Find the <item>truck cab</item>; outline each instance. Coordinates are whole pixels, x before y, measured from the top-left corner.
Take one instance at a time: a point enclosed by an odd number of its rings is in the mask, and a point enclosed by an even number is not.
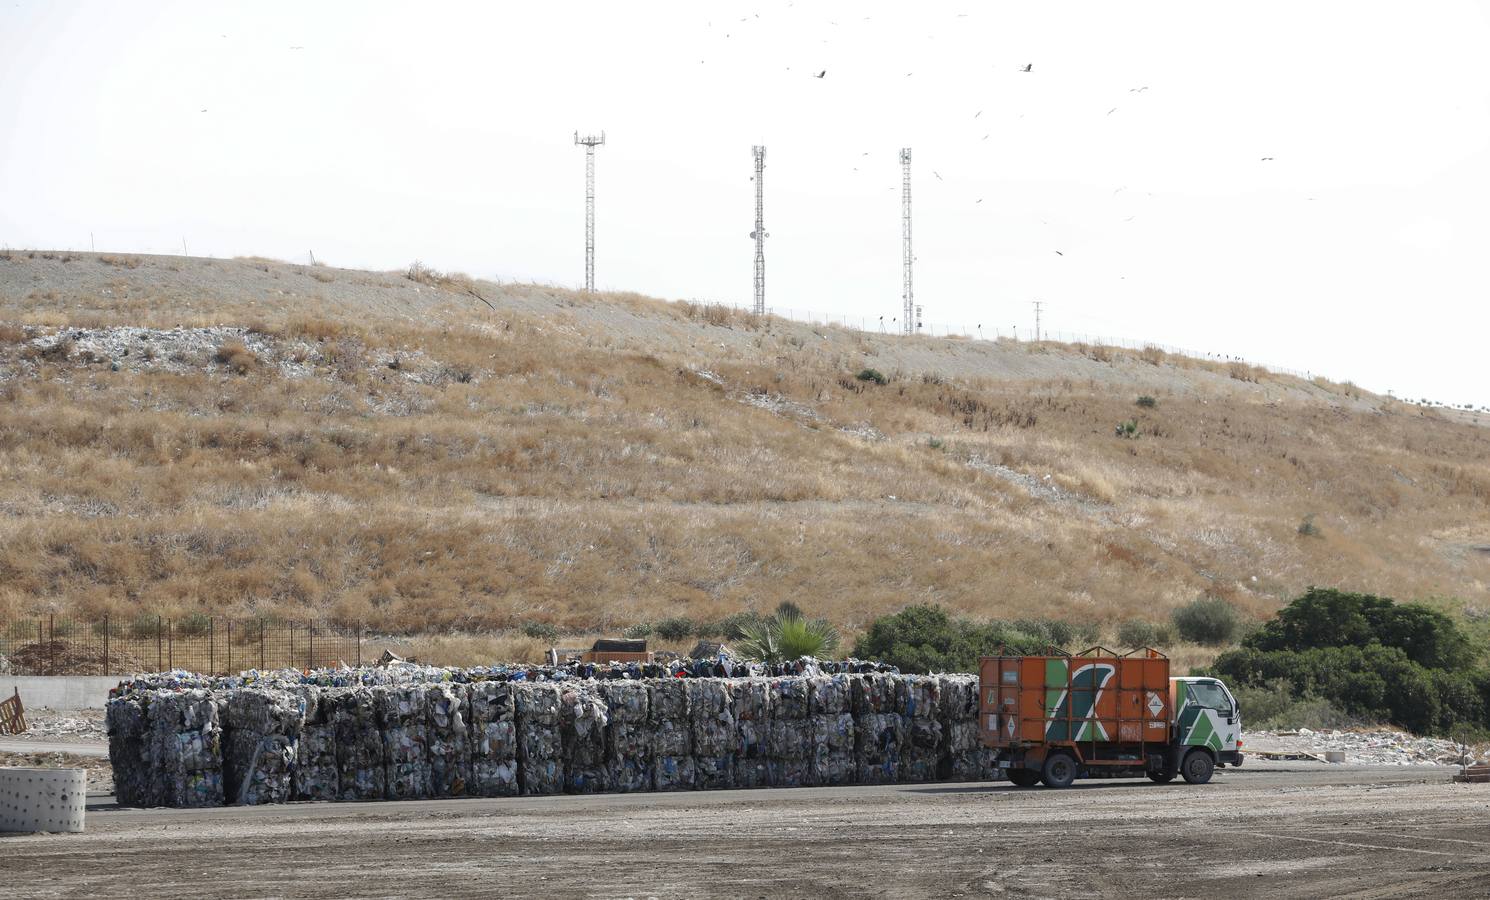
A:
[[[980,660],[980,735],[983,745],[998,752],[998,764],[1016,786],[1029,787],[1040,781],[1050,787],[1066,787],[1077,777],[1145,777],[1164,784],[1181,775],[1188,784],[1206,784],[1217,767],[1242,765],[1241,723],[1236,700],[1224,683],[1211,677],[1169,677],[1169,659],[1148,647],[1122,654],[1096,646],[1080,653],[986,657]]]

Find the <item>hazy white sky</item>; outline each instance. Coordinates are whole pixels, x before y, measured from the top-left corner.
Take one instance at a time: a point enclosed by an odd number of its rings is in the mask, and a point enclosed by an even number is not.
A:
[[[916,291],[928,321],[1030,328],[1032,299],[1045,301],[1047,327],[1160,341],[1305,369],[1414,398],[1490,404],[1486,346],[1490,331],[1490,6],[1482,2],[1013,3],[749,2],[461,4],[322,3],[4,3],[0,20],[0,245],[105,249],[199,254],[316,257],[346,267],[397,268],[413,260],[483,276],[578,285],[583,279],[583,152],[571,144],[574,130],[605,130],[610,142],[598,151],[597,284],[666,297],[750,301],[752,254],[751,144],[767,145],[768,304],[888,319],[900,308],[899,147],[914,148]]]

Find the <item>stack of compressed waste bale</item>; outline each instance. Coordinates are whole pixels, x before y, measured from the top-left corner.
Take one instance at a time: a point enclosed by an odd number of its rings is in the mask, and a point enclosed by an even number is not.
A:
[[[337,755],[337,740],[332,689],[322,689],[309,685],[298,685],[288,690],[299,699],[302,710],[302,721],[293,770],[293,798],[301,800],[337,800],[340,793],[340,782]]]
[[[469,694],[469,685],[451,683],[436,683],[424,687],[424,702],[426,717],[427,754],[429,762],[429,795],[436,797],[457,797],[465,795],[471,775],[470,763],[471,757],[470,737],[465,718]]]
[[[814,784],[834,786],[852,783],[857,780],[857,765],[855,755],[855,721],[851,712],[852,696],[852,683],[848,675],[820,675],[808,679],[813,750],[811,779]]]
[[[898,693],[902,700],[901,715],[903,719],[906,739],[902,750],[899,780],[903,782],[924,782],[937,780],[942,759],[943,724],[941,720],[941,677],[928,675],[907,675],[902,677],[904,688],[903,694]]]
[[[430,763],[428,751],[427,705],[424,684],[408,684],[373,688],[375,706],[383,738],[385,773],[385,796],[389,799],[419,799],[430,797]]]
[[[234,804],[247,805],[287,802],[294,798],[293,772],[297,758],[297,749],[304,719],[303,698],[285,689],[257,687],[231,693],[226,700],[222,757],[224,793]]]
[[[606,761],[611,789],[617,792],[644,792],[652,789],[652,730],[649,723],[650,691],[645,682],[620,680],[598,682],[598,689],[607,707],[608,719],[605,735]]]
[[[548,683],[514,683],[512,687],[517,715],[519,774],[519,784],[522,795],[545,795],[562,793],[564,789],[563,743],[561,725],[559,685]]]
[[[650,683],[649,704],[649,721],[652,731],[653,789],[659,791],[692,790],[695,785],[695,773],[692,749],[692,724],[688,701],[687,682],[680,679],[667,679]]]
[[[386,795],[387,780],[384,743],[378,712],[378,695],[372,687],[328,688],[323,695],[323,703],[328,706],[334,730],[338,785],[337,798],[345,801],[383,799]]]
[[[508,796],[518,793],[518,738],[512,685],[506,682],[484,681],[469,685],[470,700],[468,722],[470,741],[471,772],[469,790],[472,795],[485,797]]]
[[[692,732],[695,784],[698,789],[722,789],[735,787],[735,754],[738,744],[738,733],[733,706],[733,694],[726,679],[692,679],[686,682]]]
[[[997,778],[993,754],[978,740],[976,678],[964,675],[906,676],[873,668],[854,671],[803,664],[782,675],[755,674],[746,666],[727,678],[681,670],[660,678],[611,677],[622,668],[604,668],[605,677],[576,677],[564,667],[460,670],[429,667],[270,673],[207,680],[177,672],[122,682],[107,710],[119,800],[128,805],[200,806],[283,802],[292,799],[385,799],[848,784]]]
[[[855,721],[855,758],[858,784],[894,783],[899,780],[901,755],[905,740],[905,723],[900,711],[903,705],[904,681],[899,675],[862,674],[851,677],[851,700]]]
[[[763,787],[769,785],[769,718],[770,682],[763,678],[732,679],[727,683],[731,692],[736,731],[734,766],[734,783],[737,788]]]
[[[813,724],[810,713],[810,685],[807,678],[792,676],[770,680],[768,740],[768,783],[774,787],[797,787],[815,784],[813,762],[815,754]]]
[[[600,793],[609,791],[611,782],[607,754],[606,735],[609,716],[607,705],[594,682],[575,681],[562,686],[560,696],[561,728],[564,768],[564,789],[569,793]]]

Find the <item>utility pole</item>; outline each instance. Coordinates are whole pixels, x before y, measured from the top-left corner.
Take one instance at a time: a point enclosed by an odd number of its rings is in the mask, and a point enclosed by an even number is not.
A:
[[[1043,302],[1038,300],[1033,302],[1035,317],[1035,329],[1034,340],[1038,343],[1041,339],[1041,318]]]
[[[605,135],[603,130],[599,136],[591,135],[582,136],[576,131],[574,137],[575,146],[586,146],[586,206],[585,239],[585,291],[593,293],[595,289],[594,282],[594,203],[595,199],[594,182],[594,155],[595,147],[605,144]]]
[[[903,259],[903,334],[913,334],[920,329],[920,308],[915,305],[913,297],[912,257],[911,186],[911,148],[901,148],[899,158],[902,165],[903,182],[902,189]]]
[[[755,242],[754,271],[753,286],[754,290],[753,313],[758,316],[765,314],[765,281],[764,240],[770,235],[764,231],[763,212],[763,176],[766,150],[765,146],[755,145],[752,149],[754,159],[755,205],[755,227],[750,236]]]

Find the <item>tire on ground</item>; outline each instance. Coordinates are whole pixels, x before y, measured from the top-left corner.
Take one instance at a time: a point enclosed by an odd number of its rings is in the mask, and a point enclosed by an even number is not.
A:
[[[1205,784],[1211,779],[1214,769],[1214,761],[1207,751],[1197,748],[1189,752],[1182,761],[1180,773],[1186,782],[1193,785]]]
[[[1065,753],[1051,753],[1046,758],[1041,774],[1041,780],[1047,787],[1056,788],[1062,788],[1069,787],[1076,777],[1078,765],[1073,757]]]

